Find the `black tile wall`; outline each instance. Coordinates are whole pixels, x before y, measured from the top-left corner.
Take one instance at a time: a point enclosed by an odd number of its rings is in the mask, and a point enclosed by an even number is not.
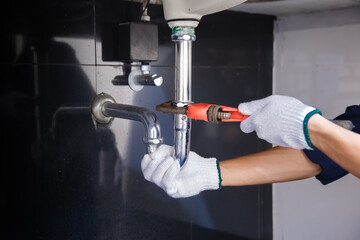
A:
[[[16,63],[34,63],[34,58],[32,54],[27,54],[32,48],[39,52],[37,59],[37,63],[44,64],[95,64],[95,53],[94,49],[95,45],[94,38],[94,8],[93,2],[88,0],[66,1],[55,0],[47,1],[38,0],[32,1],[15,0],[13,1],[6,1],[2,7],[3,11],[1,18],[3,25],[2,31],[5,35],[4,40],[9,44],[6,48],[9,53],[1,56],[1,62],[7,62],[16,59]],[[81,39],[87,39],[86,43],[80,42]],[[71,47],[77,47],[73,50]]]
[[[140,168],[140,160],[145,151],[141,141],[143,129],[139,123],[129,123],[131,131],[122,136],[111,128],[94,128],[88,107],[95,94],[104,91],[113,91],[117,98],[132,104],[146,107],[154,111],[155,105],[174,97],[174,46],[170,39],[171,31],[164,20],[161,6],[150,5],[149,10],[153,22],[159,26],[159,60],[152,63],[152,71],[165,77],[161,88],[146,88],[136,94],[126,86],[112,86],[111,81],[114,76],[122,73],[122,63],[103,61],[101,49],[101,31],[104,23],[115,23],[139,20],[141,4],[128,1],[102,0],[44,0],[27,1],[15,0],[3,2],[1,18],[2,30],[0,64],[2,86],[0,90],[2,144],[0,149],[4,164],[1,170],[0,207],[6,220],[5,231],[0,231],[0,239],[197,239],[272,239],[271,185],[227,188],[216,191],[205,192],[193,198],[177,200],[170,198],[158,187],[144,180]],[[236,107],[238,103],[270,95],[272,91],[272,45],[273,17],[225,11],[204,17],[196,30],[197,39],[193,46],[193,101],[214,103]],[[193,121],[191,149],[204,156],[214,156],[222,160],[263,150],[270,146],[253,135],[241,134],[238,123],[212,125],[204,122]],[[173,130],[172,116],[158,113],[166,144],[173,144],[172,134]],[[129,165],[124,165],[126,154],[118,146],[126,141],[131,160]],[[115,120],[114,125],[128,124],[123,120]]]

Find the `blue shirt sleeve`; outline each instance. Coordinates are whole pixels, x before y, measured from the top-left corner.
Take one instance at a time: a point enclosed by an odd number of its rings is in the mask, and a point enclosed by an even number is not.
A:
[[[337,180],[342,177],[349,173],[345,170],[319,150],[303,150],[306,155],[310,161],[314,163],[319,164],[322,170],[316,177],[321,183],[325,185]],[[355,127],[352,131],[357,132],[355,133],[360,133],[360,105],[352,105],[354,106],[349,106],[343,114],[335,118],[335,120],[349,120],[353,123]]]

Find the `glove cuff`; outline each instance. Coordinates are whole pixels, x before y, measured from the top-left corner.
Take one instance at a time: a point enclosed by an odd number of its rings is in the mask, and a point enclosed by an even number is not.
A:
[[[305,117],[303,123],[303,129],[305,138],[307,143],[309,147],[315,150],[317,149],[312,143],[309,135],[308,124],[309,119],[315,114],[319,114],[322,115],[321,111],[315,108],[315,109],[308,113]]]
[[[201,172],[204,173],[199,176],[200,186],[201,191],[208,190],[216,190],[220,188],[221,188],[221,180],[222,182],[220,170],[218,162],[216,158],[209,158],[204,161],[202,165]]]
[[[297,134],[298,134],[298,139],[300,144],[299,148],[306,149],[311,149],[311,148],[308,144],[306,139],[306,135],[304,133],[304,124],[306,116],[311,112],[312,112],[317,108],[315,108],[311,106],[306,106],[306,107],[302,109],[299,113],[297,120],[298,120],[299,126]]]
[[[220,168],[219,162],[220,161],[216,160],[216,164],[218,172],[219,187],[220,190],[222,187],[222,180]]]
[[[304,121],[306,116],[316,108],[308,106],[301,104],[294,104],[288,107],[286,112],[283,113],[282,124],[282,131],[284,132],[283,137],[284,142],[278,145],[285,146],[289,146],[293,148],[300,149],[312,149],[308,144],[306,138],[304,134]]]

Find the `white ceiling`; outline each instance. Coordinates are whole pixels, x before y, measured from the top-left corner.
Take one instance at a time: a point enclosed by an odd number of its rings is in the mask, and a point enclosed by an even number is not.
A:
[[[231,9],[235,11],[239,11],[272,15],[285,15],[290,14],[311,12],[333,10],[343,8],[353,7],[360,6],[360,0],[250,0]],[[359,13],[360,15],[360,8]]]

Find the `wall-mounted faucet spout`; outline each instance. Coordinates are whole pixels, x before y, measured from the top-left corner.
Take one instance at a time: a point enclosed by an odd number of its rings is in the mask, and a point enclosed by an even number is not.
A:
[[[148,153],[153,153],[162,142],[161,131],[160,125],[156,115],[151,111],[147,108],[121,104],[115,103],[115,101],[109,94],[101,93],[94,99],[92,105],[92,109],[93,119],[99,124],[108,124],[115,118],[120,118],[138,121],[142,122],[145,128],[145,135],[143,139],[144,143],[146,144]]]
[[[103,111],[104,115],[117,118],[121,118],[138,121],[142,122],[145,128],[145,135],[143,139],[144,143],[147,145],[147,149],[149,153],[154,152],[162,141],[161,134],[160,125],[156,115],[153,112],[146,108],[128,105],[107,102],[103,106]]]

